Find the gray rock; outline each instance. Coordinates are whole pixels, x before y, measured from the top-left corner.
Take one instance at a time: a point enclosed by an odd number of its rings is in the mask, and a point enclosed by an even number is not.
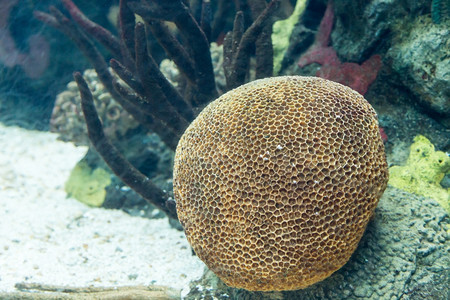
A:
[[[369,224],[357,250],[346,265],[327,279],[306,289],[297,291],[264,293],[260,292],[250,292],[227,287],[210,271],[207,271],[201,280],[192,284],[191,291],[185,299],[316,299],[438,299],[447,299],[450,261],[450,238],[447,231],[450,225],[449,216],[439,204],[433,200],[410,194],[394,188],[388,187],[377,208],[373,219]]]
[[[401,81],[416,97],[423,105],[432,111],[437,113],[444,118],[447,126],[450,126],[450,26],[450,22],[443,24],[434,24],[429,16],[419,16],[412,24],[399,27],[393,40],[392,46],[387,53],[387,58],[392,61],[392,68],[398,74]]]
[[[424,11],[429,10],[431,4],[424,1],[379,0],[371,1],[334,1],[334,8],[336,21],[332,35],[332,41],[333,47],[337,52],[342,61],[351,61],[360,63],[368,58],[376,48],[380,47],[382,43],[389,42],[387,38],[392,25],[403,20],[403,21],[410,22],[405,18],[415,16]]]
[[[341,60],[361,63],[375,53],[382,55],[384,64],[393,69],[393,75],[398,76],[398,82],[394,81],[396,85],[405,87],[411,94],[413,101],[417,101],[446,127],[450,127],[450,29],[450,22],[447,18],[440,24],[433,24],[429,12],[432,5],[429,1],[375,0],[371,1],[335,1],[334,7],[335,15],[335,23],[332,35],[332,45]]]

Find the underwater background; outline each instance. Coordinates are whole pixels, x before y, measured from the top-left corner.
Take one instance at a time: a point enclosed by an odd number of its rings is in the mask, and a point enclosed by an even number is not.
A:
[[[368,1],[286,0],[148,1],[66,1],[0,0],[0,298],[13,299],[35,296],[94,296],[101,292],[140,295],[144,298],[182,299],[448,299],[450,275],[450,5],[449,1],[372,0]],[[114,174],[95,149],[88,135],[82,110],[79,89],[72,72],[81,72],[91,91],[105,134],[133,166],[150,179],[156,191],[162,191],[172,201],[172,173],[174,153],[180,134],[205,105],[229,90],[256,79],[281,75],[317,76],[347,85],[364,96],[376,110],[389,168],[389,184],[355,252],[347,263],[330,277],[303,290],[276,292],[252,292],[227,286],[194,255],[170,205],[151,204]],[[133,87],[119,95],[158,95],[152,87],[132,86],[133,78],[158,80],[163,95],[180,95],[195,105],[172,112],[162,103],[141,109],[158,110],[163,122],[125,110],[110,87],[104,85],[105,74],[98,76],[96,58],[100,57],[120,78],[119,83]],[[108,38],[125,44],[131,53],[139,51],[130,44],[140,40],[165,79],[145,78],[124,53],[105,46]],[[159,28],[159,20],[176,20],[180,5],[187,8],[207,37],[207,52],[189,24],[182,30],[169,21]],[[182,67],[164,37],[172,34],[186,49],[196,68]],[[90,31],[78,20],[76,8],[113,35],[103,34],[97,26]],[[147,21],[146,30],[127,29],[117,20]],[[147,8],[161,8],[158,21],[150,25]],[[62,27],[64,18],[71,20],[75,27]],[[93,45],[98,52],[94,53],[82,45]],[[147,67],[153,64],[144,60],[140,65]],[[132,287],[116,291],[110,287]],[[142,13],[134,19],[135,11]],[[195,72],[195,80],[188,79]]]

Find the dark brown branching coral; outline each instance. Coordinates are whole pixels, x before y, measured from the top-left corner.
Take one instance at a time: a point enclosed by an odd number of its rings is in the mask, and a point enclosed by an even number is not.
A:
[[[49,13],[35,12],[37,18],[67,35],[84,54],[94,67],[100,80],[116,101],[141,124],[157,134],[171,149],[175,149],[180,137],[189,124],[203,107],[218,96],[212,67],[209,40],[211,30],[209,1],[198,1],[201,12],[197,21],[186,1],[180,0],[120,0],[119,37],[97,24],[89,20],[75,5],[71,0],[62,0],[68,15],[51,6]],[[91,142],[116,175],[147,200],[163,210],[171,217],[176,218],[176,210],[167,208],[166,201],[169,196],[154,185],[125,159],[105,136],[96,112],[89,89],[80,74],[76,72],[75,77],[81,93],[84,112]],[[267,3],[261,0],[248,0],[255,20],[247,30],[241,25],[243,14],[238,12],[232,37],[226,44],[225,58],[228,63],[224,66],[227,77],[227,88],[231,89],[245,82],[249,67],[249,54],[252,44],[257,40],[266,45],[271,45],[270,36],[267,32],[269,16],[273,13],[279,0],[273,0]],[[147,37],[150,33],[163,48],[170,59],[174,61],[182,76],[181,88],[177,89],[165,78],[149,51]],[[256,48],[256,58],[259,77],[272,75],[272,58]],[[113,73],[97,48],[97,43],[106,48],[112,56],[110,63]],[[179,40],[167,27],[166,21],[174,22],[180,36]],[[136,21],[135,13],[140,16],[145,24]],[[120,77],[126,85],[119,83],[115,76]]]
[[[258,42],[256,47],[257,57],[256,78],[272,77],[273,69],[273,51],[271,51],[271,41],[270,36],[271,32],[264,25],[267,19],[274,11],[276,7],[276,2],[272,1],[259,15],[251,26],[244,32],[243,12],[237,12],[234,24],[233,31],[227,34],[224,41],[224,54],[225,58],[224,62],[225,74],[227,80],[227,84],[229,89],[235,88],[245,83],[245,79],[248,71],[249,61],[250,60],[249,49],[255,42]],[[256,15],[262,6],[261,1],[256,0],[255,3],[253,11]],[[270,40],[270,45],[267,45],[267,40]]]

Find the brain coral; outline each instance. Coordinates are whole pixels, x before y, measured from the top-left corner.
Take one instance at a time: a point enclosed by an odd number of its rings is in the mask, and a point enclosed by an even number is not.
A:
[[[361,95],[347,87],[321,78],[289,76],[269,78],[255,81],[228,92],[208,105],[191,124],[182,137],[176,151],[174,167],[174,192],[177,202],[177,211],[188,240],[196,253],[226,284],[235,287],[261,291],[301,289],[324,279],[344,265],[354,251],[378,202],[387,185],[388,175],[383,143],[380,137],[376,112]]]

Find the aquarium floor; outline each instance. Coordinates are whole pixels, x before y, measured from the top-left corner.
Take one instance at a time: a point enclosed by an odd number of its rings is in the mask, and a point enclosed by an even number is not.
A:
[[[0,292],[14,292],[16,283],[30,283],[58,285],[74,287],[100,286],[107,287],[145,285],[151,284],[168,286],[180,290],[187,287],[190,281],[198,278],[203,274],[204,264],[193,255],[183,233],[170,227],[167,219],[145,219],[128,215],[122,211],[88,207],[73,199],[67,198],[64,189],[64,184],[72,168],[84,155],[88,149],[57,141],[54,133],[29,131],[16,127],[7,127],[0,124]]]

